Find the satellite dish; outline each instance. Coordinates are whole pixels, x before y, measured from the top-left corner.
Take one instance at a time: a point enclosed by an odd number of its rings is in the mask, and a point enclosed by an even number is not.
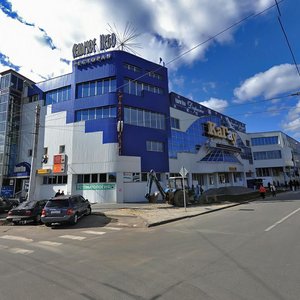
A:
[[[135,55],[141,55],[134,49],[138,48],[141,49],[142,47],[140,43],[135,42],[135,41],[141,34],[135,29],[131,23],[127,22],[125,28],[123,32],[120,32],[117,28],[115,24],[112,26],[108,23],[109,29],[110,30],[108,30],[110,34],[115,33],[117,41],[117,49],[123,51],[129,52]]]

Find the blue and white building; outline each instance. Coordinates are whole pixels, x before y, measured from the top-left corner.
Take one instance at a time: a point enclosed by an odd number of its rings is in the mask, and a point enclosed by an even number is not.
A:
[[[143,202],[146,189],[147,174],[151,169],[155,170],[163,186],[169,176],[177,175],[183,166],[188,170],[189,182],[194,185],[201,184],[204,189],[226,186],[246,186],[248,179],[256,175],[250,145],[250,141],[243,123],[205,107],[200,104],[168,90],[168,72],[166,67],[146,60],[124,51],[114,50],[81,57],[83,52],[76,51],[71,73],[38,83],[33,82],[13,70],[8,70],[0,74],[1,78],[0,97],[1,101],[0,138],[0,159],[2,195],[19,196],[27,190],[31,173],[31,185],[34,185],[34,198],[50,198],[59,189],[67,193],[79,193],[93,202],[109,203],[126,202]],[[34,136],[36,108],[40,107],[37,127],[38,131],[35,152]]]

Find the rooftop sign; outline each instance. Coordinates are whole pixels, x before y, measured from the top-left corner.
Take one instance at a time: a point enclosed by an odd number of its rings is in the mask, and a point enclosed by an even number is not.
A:
[[[73,57],[74,59],[79,57],[97,52],[96,48],[97,44],[97,42],[96,38],[80,43],[76,44],[73,45],[72,54],[73,52]],[[99,47],[100,51],[104,51],[115,47],[116,45],[116,37],[115,33],[111,33],[113,34],[101,34],[100,37],[99,42]]]

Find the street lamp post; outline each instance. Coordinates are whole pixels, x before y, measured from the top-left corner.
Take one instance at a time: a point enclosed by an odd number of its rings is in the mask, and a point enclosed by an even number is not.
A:
[[[36,107],[35,118],[35,124],[33,142],[33,146],[31,164],[30,174],[29,183],[29,187],[27,200],[33,200],[34,192],[35,194],[36,176],[36,161],[37,155],[38,137],[39,133],[40,117],[40,106],[38,103]]]

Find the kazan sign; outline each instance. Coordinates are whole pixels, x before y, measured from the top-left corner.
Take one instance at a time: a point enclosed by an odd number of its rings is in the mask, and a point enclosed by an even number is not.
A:
[[[89,40],[82,43],[74,44],[72,50],[74,59],[88,54],[95,53],[97,44],[96,41],[97,41],[94,37],[94,39]],[[100,37],[100,48],[99,46],[100,51],[106,50],[112,48],[116,47],[116,37],[115,33],[111,33],[113,34],[105,34],[107,35],[101,34]]]
[[[209,121],[205,124],[207,124],[207,133],[209,136],[216,137],[224,139],[227,139],[230,143],[235,144],[237,137],[236,133],[228,129],[227,127],[223,126],[217,127],[215,123]]]

